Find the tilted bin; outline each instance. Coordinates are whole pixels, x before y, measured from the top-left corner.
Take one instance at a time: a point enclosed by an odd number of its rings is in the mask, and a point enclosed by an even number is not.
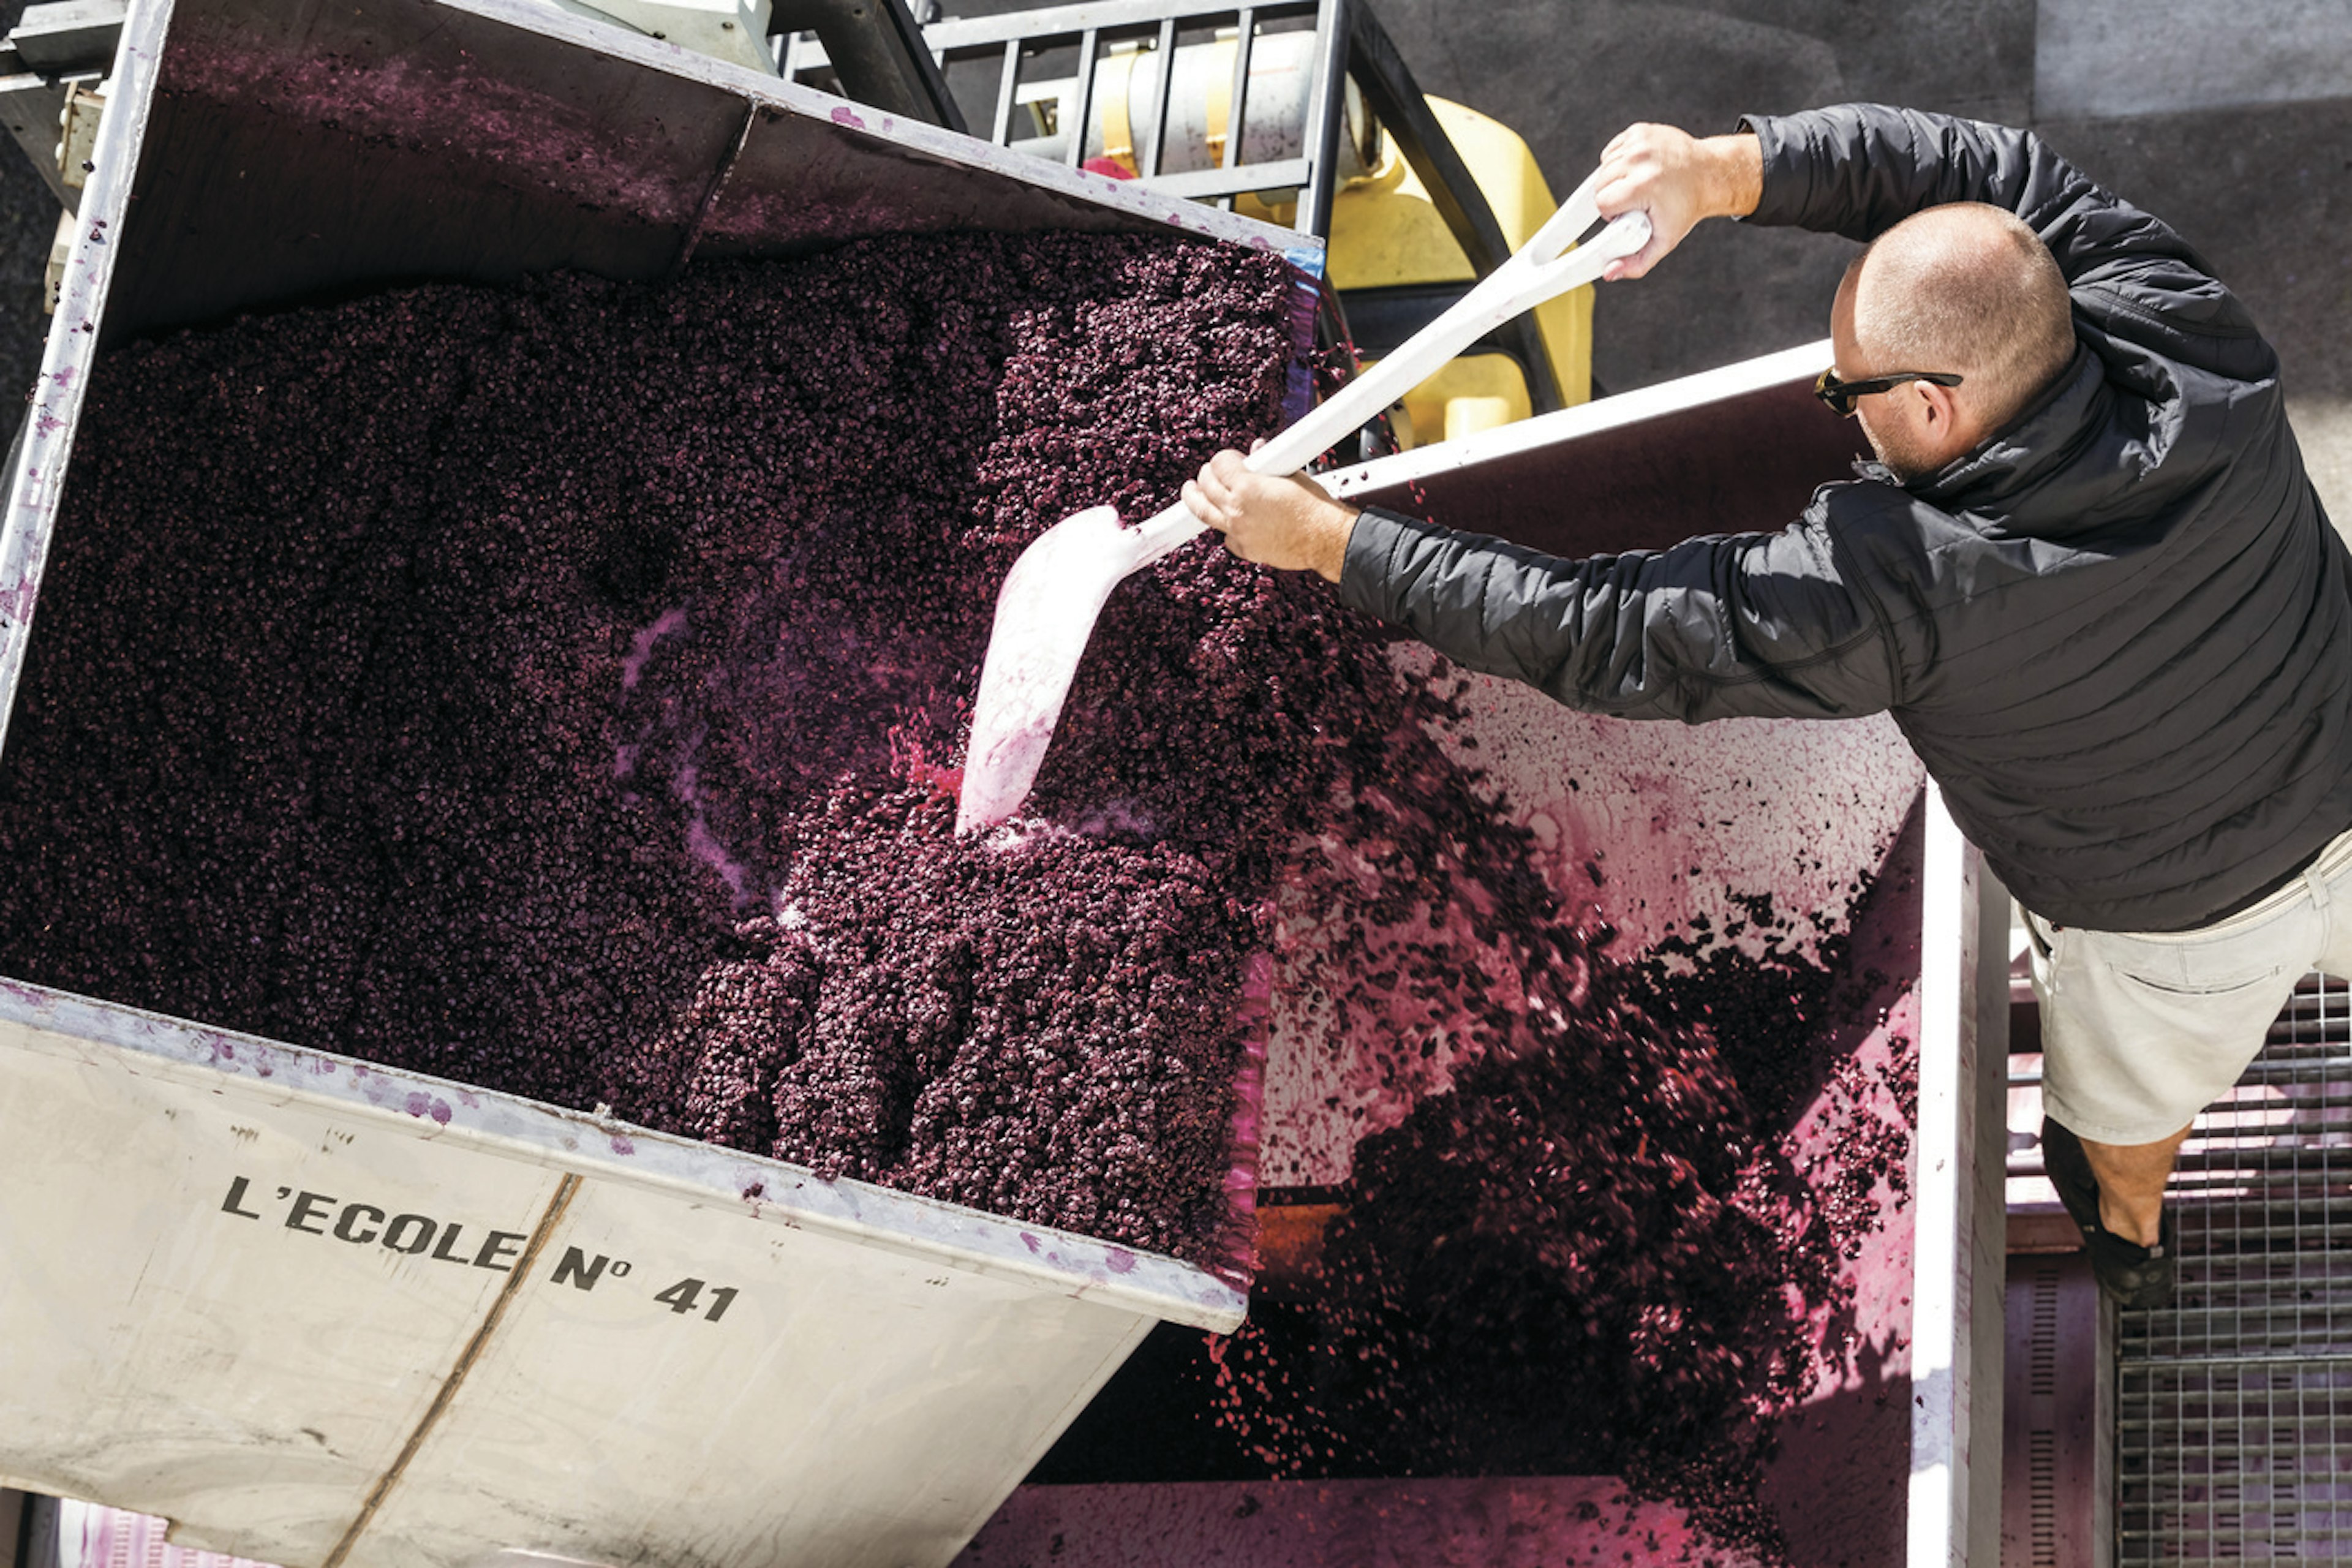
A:
[[[14,983],[0,985],[0,1480],[172,1518],[179,1541],[296,1567],[467,1563],[506,1547],[613,1563],[933,1565],[951,1557],[1153,1321],[1231,1329],[1245,1310],[1241,1290],[1192,1266],[524,1101]],[[1201,234],[1320,263],[1316,241],[1031,160],[550,11],[497,1],[320,7],[261,0],[159,0],[131,8],[39,393],[12,465],[0,558],[0,713],[13,702],[82,393],[97,352],[132,336],[278,301],[423,278],[499,280],[561,266],[625,279],[662,278],[695,256],[786,256],[877,233],[975,228]]]

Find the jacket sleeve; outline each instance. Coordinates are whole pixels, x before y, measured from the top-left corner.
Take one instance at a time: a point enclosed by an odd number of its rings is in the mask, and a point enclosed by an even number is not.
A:
[[[1963,201],[1988,203],[2014,212],[2042,237],[2069,283],[2077,318],[2113,336],[2154,346],[2189,363],[2246,380],[2268,375],[2276,362],[2242,302],[2211,276],[2210,266],[2169,226],[2101,187],[2028,132],[1923,110],[1851,103],[1780,117],[1748,116],[1742,122],[1759,137],[1764,170],[1762,198],[1748,222],[1804,227],[1865,241],[1927,206]]]
[[[1528,683],[1570,707],[1628,718],[1677,719],[1691,722],[1737,716],[1849,718],[1885,709],[1895,700],[1900,666],[1878,616],[1841,577],[1826,530],[1809,521],[1780,533],[1688,540],[1670,549],[1566,561],[1486,537],[1454,531],[1375,509],[1361,513],[1349,542],[1339,586],[1343,601],[1412,633],[1462,666]]]

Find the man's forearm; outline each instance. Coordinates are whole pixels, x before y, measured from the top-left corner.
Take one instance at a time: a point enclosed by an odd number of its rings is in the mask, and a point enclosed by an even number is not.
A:
[[[1850,717],[1885,709],[1895,699],[1883,623],[1843,582],[1824,536],[1798,527],[1776,534],[1692,539],[1664,550],[1568,559],[1372,508],[1358,517],[1346,550],[1340,601],[1405,630],[1465,668],[1524,682],[1571,707],[1625,717],[1698,721],[1727,717]]]
[[[1709,191],[1707,204],[1710,216],[1738,218],[1746,217],[1756,210],[1761,199],[1763,167],[1760,145],[1754,132],[1744,131],[1702,139],[1697,144],[1706,170]]]

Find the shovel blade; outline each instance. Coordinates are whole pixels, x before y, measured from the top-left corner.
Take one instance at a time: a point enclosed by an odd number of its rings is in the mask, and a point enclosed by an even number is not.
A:
[[[961,835],[995,826],[1014,815],[1033,787],[1098,614],[1114,587],[1140,564],[1138,534],[1121,526],[1116,509],[1104,505],[1075,513],[1038,536],[1015,561],[1001,589],[975,704],[959,799],[956,830]]]

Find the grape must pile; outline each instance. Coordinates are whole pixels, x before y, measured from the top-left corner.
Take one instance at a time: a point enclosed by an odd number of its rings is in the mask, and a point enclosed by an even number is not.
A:
[[[1768,1415],[1803,1386],[1842,1247],[1906,1152],[1885,1130],[1851,1216],[1823,1218],[1801,1182],[1765,1190],[1778,1116],[1699,1014],[1664,1002],[1565,912],[1491,793],[1432,738],[1459,717],[1444,683],[1400,677],[1382,635],[1312,579],[1261,572],[1209,545],[1177,552],[1113,595],[1023,819],[971,839],[952,834],[961,741],[999,583],[1023,545],[1070,511],[1106,502],[1149,516],[1213,453],[1277,428],[1298,357],[1297,281],[1278,258],[1175,238],[969,235],[868,240],[794,262],[705,265],[661,286],[556,274],[502,288],[433,284],[130,344],[102,358],[89,391],[0,774],[0,973],[584,1110],[1237,1272],[1246,1269],[1251,1084],[1273,963],[1403,1063],[1428,1054],[1395,1000],[1450,1032],[1454,1086],[1362,1150],[1313,1346],[1234,1342],[1221,1410],[1276,1474],[1606,1462],[1757,1542],[1772,1532],[1750,1503]],[[1362,1407],[1291,1420],[1266,1392],[1285,1378],[1331,1382],[1339,1356]],[[1280,951],[1276,890],[1294,919],[1363,936],[1318,970]],[[1772,980],[1757,1014],[1810,1026]]]
[[[1178,239],[969,236],[872,241],[795,263],[715,265],[661,287],[554,274],[510,289],[433,285],[134,344],[105,356],[90,390],[0,782],[0,972],[165,1012],[650,1124],[1206,1263],[1229,1264],[1238,1245],[1227,1188],[1266,900],[1293,824],[1326,773],[1312,689],[1274,699],[1254,672],[1349,665],[1314,596],[1201,549],[1127,594],[1103,631],[1128,657],[1087,674],[1035,800],[1042,824],[983,845],[953,838],[951,773],[998,582],[1024,542],[1077,506],[1160,507],[1209,454],[1277,427],[1293,362],[1295,279],[1279,258]]]

